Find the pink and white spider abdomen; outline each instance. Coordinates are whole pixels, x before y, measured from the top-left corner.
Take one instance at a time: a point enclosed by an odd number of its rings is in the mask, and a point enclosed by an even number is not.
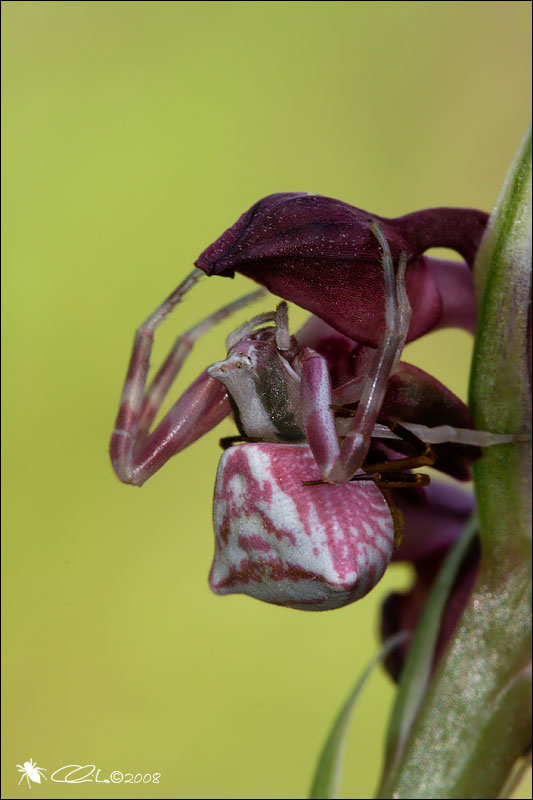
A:
[[[325,610],[344,606],[366,595],[381,578],[392,556],[394,537],[394,523],[387,503],[377,485],[367,481],[339,484],[302,485],[306,481],[321,480],[320,471],[308,446],[270,443],[249,443],[231,447],[223,453],[218,468],[214,498],[215,555],[209,578],[211,589],[218,594],[242,593],[270,603],[306,610]]]

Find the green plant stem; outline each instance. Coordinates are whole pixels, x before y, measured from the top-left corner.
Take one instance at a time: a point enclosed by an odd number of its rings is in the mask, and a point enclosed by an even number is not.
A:
[[[474,476],[480,523],[482,562],[479,580],[457,628],[450,647],[429,688],[397,769],[386,777],[379,796],[399,798],[498,798],[517,759],[523,754],[531,740],[531,487],[530,443],[515,443],[487,448],[475,465]],[[531,133],[527,133],[502,190],[481,247],[475,268],[479,315],[471,379],[470,404],[477,428],[505,433],[531,432],[531,397],[528,370],[528,322],[531,282]]]

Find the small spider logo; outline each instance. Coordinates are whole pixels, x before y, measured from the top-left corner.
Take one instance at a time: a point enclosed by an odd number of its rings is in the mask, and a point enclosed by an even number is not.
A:
[[[35,762],[34,763],[30,757],[29,761],[24,762],[23,766],[17,764],[18,771],[23,773],[19,781],[19,785],[25,777],[27,780],[28,786],[31,790],[31,785],[30,780],[37,783],[41,784],[41,776],[46,780],[46,777],[43,773],[47,770],[37,766]]]

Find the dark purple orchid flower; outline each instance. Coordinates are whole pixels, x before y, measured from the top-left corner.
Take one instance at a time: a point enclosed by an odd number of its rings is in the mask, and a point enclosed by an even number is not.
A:
[[[457,325],[472,331],[475,323],[475,304],[470,270],[487,221],[487,214],[473,209],[449,208],[428,209],[392,219],[377,216],[332,198],[302,193],[278,193],[259,200],[231,227],[200,255],[195,265],[209,275],[215,274],[231,277],[238,272],[251,278],[274,293],[307,309],[353,340],[375,348],[384,329],[384,298],[381,250],[369,224],[377,221],[387,240],[396,265],[401,251],[407,255],[406,287],[413,312],[408,339],[412,340],[434,328]],[[424,257],[423,253],[431,247],[451,248],[461,254],[467,264]]]
[[[382,607],[381,632],[383,640],[400,631],[414,633],[435,579],[449,549],[463,530],[467,520],[474,510],[475,503],[472,495],[452,485],[433,482],[428,488],[407,492],[391,492],[394,496],[394,501],[402,511],[405,523],[404,541],[392,557],[393,562],[408,561],[414,565],[415,579],[412,587],[407,593],[393,593],[387,597]],[[450,639],[473,588],[479,570],[480,558],[479,541],[475,540],[464,559],[446,605],[436,646],[433,663],[437,664]],[[410,643],[409,639],[391,654],[385,663],[388,672],[395,681],[399,680]]]

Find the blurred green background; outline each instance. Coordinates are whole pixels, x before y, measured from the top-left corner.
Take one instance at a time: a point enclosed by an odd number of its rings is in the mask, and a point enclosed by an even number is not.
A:
[[[343,610],[315,614],[276,608],[241,597],[216,598],[206,583],[213,547],[210,505],[221,435],[233,432],[229,422],[171,461],[141,491],[117,482],[106,455],[134,330],[187,273],[197,255],[258,198],[275,191],[309,191],[333,196],[379,214],[394,216],[431,205],[464,205],[490,210],[528,121],[530,88],[530,3],[522,2],[3,2],[4,500],[5,670],[3,780],[5,797],[27,797],[29,789],[15,768],[31,757],[49,772],[64,764],[95,764],[102,772],[162,773],[159,785],[32,784],[35,797],[305,798],[324,733],[357,674],[376,649],[378,608],[387,592],[410,583],[406,568],[392,568],[372,595]],[[348,743],[343,796],[355,798],[371,794],[379,773],[384,732],[393,689],[387,677],[378,670],[358,707]],[[432,372],[465,399],[471,344],[466,334],[445,331],[411,345],[405,358]],[[199,285],[158,336],[155,363],[180,330],[250,288],[246,281],[211,278]],[[223,337],[243,316],[199,344],[175,391],[181,391],[205,365],[224,356]],[[295,326],[306,316],[297,309],[290,318]]]

